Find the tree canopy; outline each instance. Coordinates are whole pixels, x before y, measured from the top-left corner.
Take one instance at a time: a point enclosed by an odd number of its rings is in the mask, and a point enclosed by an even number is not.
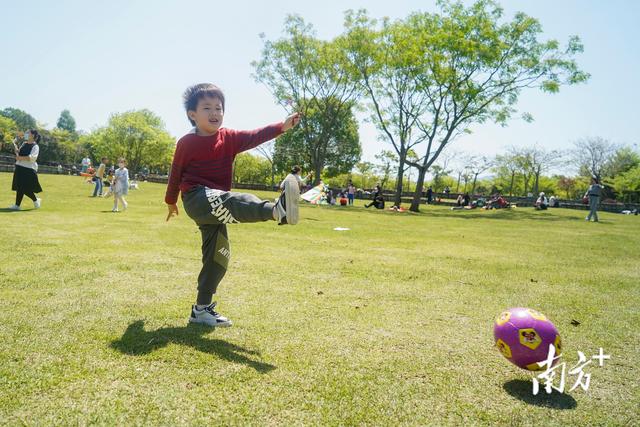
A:
[[[574,57],[584,49],[578,37],[571,37],[563,48],[556,40],[539,41],[543,29],[537,20],[519,12],[511,21],[504,22],[502,10],[496,2],[489,0],[479,0],[467,8],[460,2],[439,2],[440,13],[416,12],[405,19],[390,23],[386,20],[380,24],[367,16],[365,11],[347,13],[346,26],[347,37],[355,41],[350,44],[353,69],[358,70],[362,82],[367,86],[367,73],[380,80],[367,90],[375,111],[381,109],[377,104],[381,96],[397,100],[386,104],[385,113],[373,112],[388,139],[392,139],[394,130],[389,124],[396,123],[404,126],[402,131],[412,138],[421,157],[417,162],[407,162],[419,170],[418,182],[411,207],[414,211],[418,210],[425,174],[445,147],[476,124],[489,121],[505,125],[516,112],[516,105],[522,90],[535,88],[552,93],[559,91],[560,86],[585,82],[590,76],[578,68]],[[378,53],[388,51],[390,44],[397,47],[393,56]],[[394,148],[402,159],[402,144],[393,143]],[[395,136],[401,137],[400,127],[396,126]]]
[[[113,114],[110,118],[107,126],[97,129],[83,139],[97,157],[106,157],[113,159],[124,157],[128,163],[128,168],[134,171],[138,170],[143,166],[166,169],[170,163],[175,146],[175,140],[165,129],[164,124],[160,118],[151,111],[145,109]]]
[[[70,114],[69,110],[65,109],[61,113],[56,125],[57,128],[65,130],[72,133],[76,133],[76,123],[74,118]]]

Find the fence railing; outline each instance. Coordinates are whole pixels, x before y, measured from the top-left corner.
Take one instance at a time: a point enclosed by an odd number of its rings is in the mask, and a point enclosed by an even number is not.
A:
[[[608,203],[602,202],[599,206],[599,210],[618,213],[624,210],[640,209],[640,204],[636,203]],[[279,187],[265,184],[256,184],[234,183],[233,188],[238,189],[262,191],[277,191]],[[458,194],[433,193],[432,198],[432,204],[451,205],[456,205],[455,199]],[[522,197],[514,196],[502,196],[511,203],[521,207],[533,207],[537,198]],[[57,166],[45,165],[39,164],[38,173],[55,174],[62,174],[67,175],[72,173],[71,169],[64,167],[60,170]],[[587,210],[588,206],[583,204],[581,200],[557,199],[559,203],[559,207],[572,209]],[[15,159],[10,162],[4,160],[4,156],[0,156],[0,172],[13,172]],[[156,175],[151,174],[146,177],[145,181],[164,184],[168,183],[168,176]],[[413,199],[413,193],[402,192],[401,203],[411,203]],[[371,199],[371,192],[358,191],[355,198],[362,199]],[[395,193],[388,192],[383,192],[384,201],[391,202],[395,200]],[[421,205],[427,202],[426,193],[421,198]],[[342,189],[336,188],[331,188],[335,196]],[[477,199],[478,195],[471,198]]]

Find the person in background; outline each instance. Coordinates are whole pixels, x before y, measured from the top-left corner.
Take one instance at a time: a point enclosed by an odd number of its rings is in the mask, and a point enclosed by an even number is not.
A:
[[[365,204],[365,208],[368,208],[372,206],[376,207],[378,209],[384,209],[385,203],[382,191],[380,185],[376,185],[375,193],[374,193],[372,202],[366,205]]]
[[[598,179],[596,177],[592,177],[591,184],[583,197],[588,197],[589,201],[589,207],[590,211],[585,220],[589,221],[593,218],[594,222],[598,222],[597,208],[599,203],[601,194],[604,187],[600,184]]]
[[[431,186],[429,186],[427,192],[427,204],[431,204],[433,199],[433,190]]]
[[[88,169],[91,165],[91,161],[87,154],[81,161],[81,173],[86,173]]]
[[[463,202],[462,206],[469,206],[470,204],[471,199],[469,193],[465,193],[463,197],[462,203]]]
[[[95,172],[92,179],[94,181],[95,185],[94,191],[92,197],[102,197],[103,183],[104,176],[105,174],[106,166],[109,162],[108,158],[102,156],[101,162],[98,168]]]
[[[18,147],[16,142],[20,136],[19,134],[13,142],[16,159],[12,185],[12,190],[16,192],[15,204],[8,209],[13,210],[21,210],[20,206],[24,196],[25,195],[33,201],[35,210],[41,208],[41,199],[34,194],[41,192],[42,188],[39,182],[37,173],[38,165],[36,162],[39,154],[39,142],[41,137],[37,130],[33,129],[24,133],[24,142]]]
[[[535,209],[538,210],[546,210],[548,207],[548,200],[546,197],[544,192],[540,192],[539,196],[535,203]]]
[[[345,191],[340,191],[338,196],[339,202],[341,206],[347,206],[348,203],[347,194],[345,194]],[[347,190],[348,192],[348,189]]]
[[[105,184],[108,188],[105,194],[104,192],[103,198],[104,197],[109,197],[113,195],[113,189],[115,178],[114,173],[115,175],[115,170],[112,168],[110,168],[107,176],[104,181],[104,186]]]
[[[348,203],[349,205],[353,205],[355,196],[356,189],[351,180],[349,180],[347,188],[347,193]]]
[[[313,174],[312,172],[308,174],[305,178],[301,178],[300,174],[301,172],[301,167],[297,165],[292,167],[291,172],[282,182],[280,185],[280,190],[284,192],[285,184],[291,176],[298,182],[299,189],[302,190],[305,186],[307,184],[308,180],[312,178]]]
[[[118,202],[122,206],[123,210],[127,210],[128,204],[124,198],[124,196],[128,194],[129,182],[129,176],[128,171],[126,167],[126,162],[124,158],[118,158],[118,164],[119,168],[115,172],[115,177],[113,185],[114,203],[112,211],[115,212],[119,212],[118,206]]]

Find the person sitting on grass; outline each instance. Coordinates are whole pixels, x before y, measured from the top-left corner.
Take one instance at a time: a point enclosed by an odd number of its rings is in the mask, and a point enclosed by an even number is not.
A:
[[[373,206],[378,209],[384,209],[385,205],[385,202],[380,185],[376,185],[376,189],[373,198],[372,202],[366,205],[365,204],[365,208],[369,208],[369,207]]]
[[[535,209],[538,210],[546,210],[548,207],[548,201],[546,197],[544,192],[541,192],[538,198],[535,203]]]
[[[177,142],[164,201],[168,207],[167,221],[178,213],[177,200],[181,192],[184,210],[200,229],[202,240],[202,267],[199,274],[196,301],[192,307],[188,322],[227,327],[232,325],[232,321],[216,312],[213,297],[227,270],[230,254],[226,224],[258,222],[276,220],[279,225],[298,223],[298,207],[300,191],[298,180],[290,175],[284,182],[284,189],[275,204],[250,194],[231,192],[232,169],[235,156],[275,138],[298,124],[301,116],[297,113],[291,114],[284,121],[251,131],[240,131],[222,127],[225,111],[225,95],[216,85],[204,83],[188,87],[183,96],[185,110],[193,129]]]

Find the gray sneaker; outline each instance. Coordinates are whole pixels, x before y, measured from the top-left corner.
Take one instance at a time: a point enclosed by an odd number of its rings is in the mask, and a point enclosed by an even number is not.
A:
[[[281,225],[287,224],[294,225],[298,223],[299,219],[299,207],[300,189],[297,179],[290,173],[285,179],[283,183],[284,189],[276,203],[276,209],[278,224]]]

